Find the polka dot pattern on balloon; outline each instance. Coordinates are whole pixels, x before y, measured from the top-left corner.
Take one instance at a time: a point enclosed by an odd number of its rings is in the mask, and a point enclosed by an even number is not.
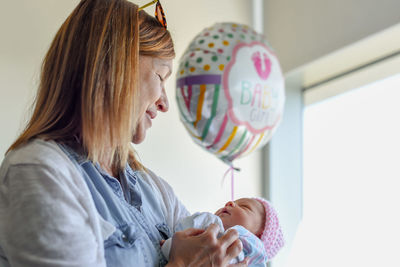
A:
[[[230,24],[229,27],[210,27],[203,30],[189,45],[185,56],[186,60],[182,61],[177,74],[179,76],[193,75],[193,73],[214,73],[212,72],[220,73],[224,71],[226,66],[231,59],[230,53],[236,45],[242,42],[251,42],[261,40],[257,39],[259,35],[249,28],[244,25],[234,24]]]

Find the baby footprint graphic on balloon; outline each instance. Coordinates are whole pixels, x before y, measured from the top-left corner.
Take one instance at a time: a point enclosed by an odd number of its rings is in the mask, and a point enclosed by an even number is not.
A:
[[[266,53],[263,53],[263,54],[261,59],[261,55],[259,51],[258,51],[252,54],[252,60],[255,68],[259,76],[262,80],[266,80],[268,77],[271,71],[271,61],[268,57]]]

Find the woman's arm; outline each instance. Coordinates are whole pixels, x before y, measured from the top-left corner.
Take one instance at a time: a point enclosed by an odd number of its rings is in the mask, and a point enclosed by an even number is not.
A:
[[[82,192],[82,184],[75,184],[77,177],[70,177],[66,169],[36,164],[18,164],[10,166],[2,181],[0,194],[1,200],[0,208],[1,216],[0,229],[1,245],[11,266],[28,266],[37,267],[105,266],[104,250],[98,248],[103,246],[102,240],[96,227],[95,219],[88,208],[89,194],[87,200]]]

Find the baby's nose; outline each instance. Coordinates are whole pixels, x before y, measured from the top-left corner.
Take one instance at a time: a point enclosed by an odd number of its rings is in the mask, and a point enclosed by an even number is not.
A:
[[[228,207],[226,206],[234,207],[235,206],[235,202],[234,201],[230,201],[228,202],[227,202],[225,206]]]

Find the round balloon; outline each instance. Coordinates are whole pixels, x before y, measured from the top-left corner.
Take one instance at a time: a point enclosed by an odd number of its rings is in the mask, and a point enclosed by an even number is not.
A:
[[[180,113],[181,120],[195,142],[208,151],[230,165],[234,159],[244,156],[261,147],[269,141],[281,120],[284,107],[284,81],[279,62],[275,54],[263,37],[247,26],[233,23],[219,23],[205,29],[194,38],[180,60],[176,84],[176,97]]]

